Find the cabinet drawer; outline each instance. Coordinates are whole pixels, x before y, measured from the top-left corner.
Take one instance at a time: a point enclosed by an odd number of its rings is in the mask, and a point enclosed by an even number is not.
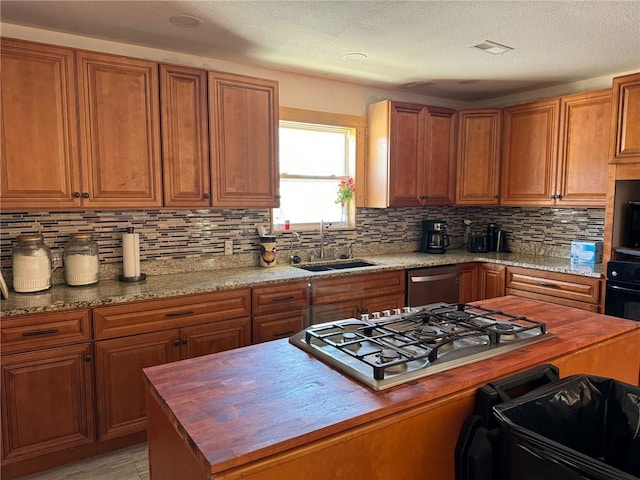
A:
[[[184,296],[168,299],[122,304],[114,306],[96,308],[93,312],[95,339],[111,338],[196,324],[249,316],[250,312],[250,289],[242,289],[208,294]]]
[[[290,310],[296,308],[300,308],[309,304],[309,283],[306,281],[303,282],[289,283],[267,287],[262,287],[254,288],[252,292],[252,310],[254,315],[259,315]]]
[[[253,318],[252,329],[252,343],[254,344],[288,337],[301,330],[304,326],[308,324],[309,310],[307,306],[295,312],[278,313],[265,315]]]
[[[507,280],[506,285],[508,293],[517,295],[519,290],[526,292],[593,304],[598,304],[600,297],[600,279],[553,272],[544,272],[535,270],[509,267],[507,270]]]
[[[90,324],[90,311],[80,309],[61,312],[24,315],[12,317],[3,317],[0,327],[2,354],[12,353],[56,346],[87,342],[91,341]]]
[[[334,303],[346,300],[357,299],[364,297],[383,295],[405,292],[405,271],[394,271],[357,275],[353,275],[342,277],[319,280],[312,281],[312,304],[321,304]]]

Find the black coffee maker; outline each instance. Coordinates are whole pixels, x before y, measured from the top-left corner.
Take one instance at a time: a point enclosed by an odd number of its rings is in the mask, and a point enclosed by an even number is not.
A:
[[[446,250],[450,245],[449,237],[446,231],[447,229],[447,222],[443,220],[424,220],[422,223],[422,238],[420,246],[420,251],[427,253],[445,253]]]

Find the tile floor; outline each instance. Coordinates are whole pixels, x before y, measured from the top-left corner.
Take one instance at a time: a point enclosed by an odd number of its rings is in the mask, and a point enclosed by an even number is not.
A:
[[[90,458],[77,462],[54,468],[38,473],[22,477],[18,480],[149,480],[148,453],[146,442],[133,446]]]

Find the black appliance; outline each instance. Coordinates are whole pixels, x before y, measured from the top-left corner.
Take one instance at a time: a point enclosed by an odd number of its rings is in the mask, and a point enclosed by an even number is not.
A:
[[[482,252],[487,252],[488,248],[487,247],[487,243],[488,238],[486,235],[476,234],[470,234],[469,241],[467,247],[467,251],[479,253]]]
[[[507,240],[506,231],[502,229],[500,229],[496,231],[496,251],[499,252],[503,252],[505,253],[509,252],[507,244]]]
[[[496,251],[497,239],[497,234],[498,228],[495,223],[490,223],[487,225],[486,242],[486,251]]]
[[[607,266],[606,294],[605,299],[605,314],[628,319],[640,321],[640,261],[609,261]]]
[[[628,243],[628,247],[635,249],[640,249],[640,201],[630,201],[629,204]]]
[[[447,232],[447,222],[443,220],[424,220],[422,223],[422,238],[420,246],[420,251],[426,253],[434,253],[438,254],[445,253],[446,249],[450,246],[450,241]]]

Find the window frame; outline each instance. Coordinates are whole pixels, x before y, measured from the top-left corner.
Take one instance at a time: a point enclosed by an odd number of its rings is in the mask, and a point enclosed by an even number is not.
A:
[[[280,121],[285,121],[295,123],[323,125],[333,127],[347,128],[355,131],[355,170],[347,173],[354,178],[356,188],[353,202],[349,202],[349,226],[335,226],[328,223],[327,230],[356,230],[355,217],[356,208],[364,205],[364,193],[365,153],[366,118],[364,117],[286,107],[280,107]],[[270,209],[270,215],[271,231],[279,233],[290,233],[294,231],[313,231],[319,228],[318,223],[298,223],[291,226],[289,230],[285,230],[283,225],[274,225],[273,209]],[[336,184],[342,177],[336,176]],[[281,178],[279,174],[278,181]]]

